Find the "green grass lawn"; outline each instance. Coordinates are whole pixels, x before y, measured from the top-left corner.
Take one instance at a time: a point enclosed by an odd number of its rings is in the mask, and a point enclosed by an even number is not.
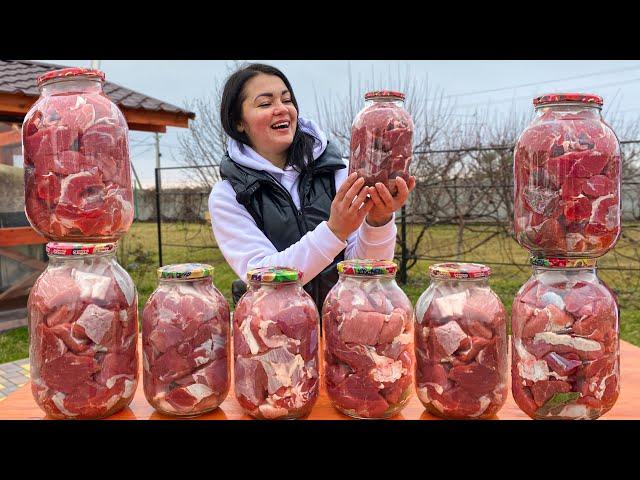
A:
[[[210,226],[206,224],[163,224],[163,263],[203,262],[215,265],[214,282],[231,304],[231,282],[237,278],[217,248],[202,246],[215,244]],[[128,270],[138,289],[140,311],[157,284],[156,271],[158,264],[157,233],[155,223],[136,222],[120,243],[118,257],[120,264]],[[617,293],[621,311],[621,338],[636,345],[640,345],[640,276],[637,272],[628,272],[616,270],[602,270],[599,277]],[[528,256],[526,251],[510,238],[495,237],[471,252],[460,256],[459,260],[467,261],[508,263],[512,260],[519,264],[526,264]],[[640,242],[640,228],[636,225],[625,225],[623,237],[614,250],[599,260],[598,266],[608,268],[640,268],[638,249]],[[510,314],[511,304],[516,293],[531,275],[531,268],[491,264],[493,272],[490,282],[491,286],[500,297]],[[442,259],[455,257],[457,228],[452,226],[430,227],[421,241],[418,250],[422,255]],[[21,328],[0,335],[0,364],[28,356],[28,342],[26,328]],[[428,266],[439,260],[420,260],[409,272],[407,285],[402,287],[414,304],[429,283]],[[465,231],[461,245],[462,251],[469,250],[489,235],[492,227],[473,227],[472,231]],[[409,243],[418,236],[419,228],[410,226],[408,230]],[[189,247],[168,246],[187,243]]]

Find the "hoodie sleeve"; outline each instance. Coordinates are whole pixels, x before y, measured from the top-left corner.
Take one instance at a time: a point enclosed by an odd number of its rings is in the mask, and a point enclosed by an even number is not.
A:
[[[382,260],[392,260],[394,256],[397,231],[395,223],[395,212],[390,220],[387,224],[377,227],[372,226],[367,223],[365,219],[360,228],[350,235],[347,240],[347,247],[345,253],[345,258],[349,259],[356,258],[364,258]],[[336,171],[336,191],[348,177],[348,168]]]
[[[248,270],[258,267],[279,265],[295,267],[303,272],[302,283],[306,284],[330,264],[333,260],[347,245],[333,234],[325,222],[320,223],[314,230],[307,233],[297,242],[280,253],[258,227],[250,213],[237,201],[232,187],[227,180],[216,183],[209,197],[209,208],[214,236],[223,255],[238,277],[244,280]]]

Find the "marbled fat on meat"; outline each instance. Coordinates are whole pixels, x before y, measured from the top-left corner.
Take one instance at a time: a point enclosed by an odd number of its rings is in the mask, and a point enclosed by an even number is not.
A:
[[[23,154],[25,161],[25,199],[27,216],[35,229],[51,240],[100,242],[117,240],[127,231],[133,220],[133,198],[129,156],[127,123],[119,109],[103,93],[75,92],[62,94],[41,96],[26,115],[22,130]]]
[[[506,321],[504,307],[497,296],[487,287],[480,287],[454,281],[433,282],[420,298],[415,309],[423,312],[423,319],[418,319],[415,337],[416,361],[416,385],[418,396],[429,412],[447,418],[486,418],[496,414],[504,404],[507,392],[506,381],[507,370]]]
[[[548,257],[567,256],[598,257],[610,250],[616,243],[620,230],[620,147],[614,132],[599,118],[588,112],[586,108],[580,112],[563,112],[549,107],[543,115],[537,117],[524,131],[518,140],[514,154],[515,190],[514,217],[516,238],[521,245],[538,255]]]
[[[248,414],[256,418],[265,419],[297,418],[308,414],[315,403],[319,394],[318,347],[318,313],[313,301],[298,283],[270,286],[251,287],[236,306],[233,323],[234,333],[234,353],[235,393],[239,403]]]
[[[138,367],[137,358],[138,317],[137,312],[137,297],[133,283],[126,273],[110,257],[97,257],[85,260],[78,258],[63,260],[52,258],[51,264],[39,278],[30,292],[28,304],[30,327],[30,356],[34,395],[39,406],[49,415],[55,418],[101,418],[122,409],[132,400],[137,382]],[[122,295],[111,294],[109,287],[117,286],[113,274],[116,270],[120,276],[120,283],[134,293],[130,306]],[[82,263],[82,271],[77,269]]]
[[[531,280],[523,287],[514,300],[512,315],[513,334],[512,339],[512,391],[517,404],[531,418],[597,418],[610,409],[616,401],[619,390],[619,364],[617,307],[610,291],[593,276],[590,280],[587,274],[566,273],[549,271]]]
[[[164,282],[157,288],[149,299],[143,311],[143,348],[145,353],[144,388],[145,396],[151,405],[165,415],[195,416],[217,408],[227,396],[230,385],[229,366],[230,357],[229,306],[223,296],[212,284],[210,277],[184,282]]]
[[[360,280],[346,278],[339,281],[329,293],[323,306],[323,325],[326,345],[324,357],[326,376],[325,380],[328,394],[335,407],[351,416],[365,418],[385,418],[396,414],[405,406],[410,396],[413,379],[414,362],[413,345],[413,314],[410,302],[396,284],[375,279]]]

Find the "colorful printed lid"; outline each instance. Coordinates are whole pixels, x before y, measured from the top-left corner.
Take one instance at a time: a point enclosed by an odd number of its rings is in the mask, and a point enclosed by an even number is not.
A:
[[[105,75],[102,71],[93,69],[76,67],[71,67],[47,72],[41,75],[37,79],[37,85],[40,86],[45,82],[54,79],[69,77],[79,77],[77,76],[98,78],[101,82],[105,82]]]
[[[530,264],[536,266],[554,268],[591,268],[596,266],[596,258],[575,258],[571,259],[557,258],[548,258],[531,256],[529,260]]]
[[[79,256],[109,253],[114,252],[116,248],[116,243],[103,243],[93,244],[58,242],[49,242],[46,246],[46,251],[47,255],[72,256]]]
[[[370,276],[387,275],[395,275],[397,271],[397,265],[395,262],[387,260],[361,259],[352,259],[339,262],[336,268],[340,274]]]
[[[390,97],[397,98],[403,100],[405,99],[405,94],[401,92],[394,91],[388,90],[380,90],[376,91],[372,91],[365,93],[364,99],[367,100],[377,97]]]
[[[551,103],[578,103],[595,104],[601,106],[603,105],[603,99],[599,95],[580,93],[557,93],[555,94],[545,94],[533,99],[533,105],[538,106]]]
[[[488,278],[491,274],[491,268],[483,264],[471,263],[460,263],[453,262],[449,263],[441,263],[432,265],[428,268],[431,278],[448,279],[471,279]]]
[[[185,263],[183,264],[176,264],[168,265],[158,268],[157,271],[158,278],[163,279],[200,279],[213,276],[214,268],[213,266],[207,264],[195,263]]]
[[[291,282],[300,280],[303,274],[302,272],[294,268],[279,266],[273,267],[261,267],[250,270],[247,273],[247,280],[254,282],[268,283],[275,282]]]

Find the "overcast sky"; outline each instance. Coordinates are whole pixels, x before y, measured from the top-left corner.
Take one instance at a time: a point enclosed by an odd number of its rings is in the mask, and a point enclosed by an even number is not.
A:
[[[314,118],[316,109],[315,97],[328,98],[332,95],[345,95],[348,91],[348,72],[350,68],[354,80],[371,78],[384,79],[391,75],[396,78],[399,72],[408,72],[417,79],[427,75],[429,84],[443,89],[446,95],[452,95],[456,105],[456,111],[465,114],[476,108],[489,107],[505,114],[513,105],[519,111],[532,111],[531,99],[539,94],[556,91],[586,91],[603,95],[605,107],[611,106],[631,120],[640,116],[640,61],[438,61],[281,61],[259,60],[280,68],[288,77],[296,94],[302,117]],[[136,91],[182,107],[188,100],[211,95],[216,78],[222,80],[233,65],[234,61],[220,61],[102,60],[100,66],[109,80]],[[152,133],[132,132],[132,160],[144,186],[151,185],[154,177],[155,153]],[[178,155],[178,135],[185,132],[183,128],[167,127],[167,133],[161,135],[162,165],[168,166],[176,163],[173,157]],[[91,60],[40,60],[63,65],[90,67]]]

